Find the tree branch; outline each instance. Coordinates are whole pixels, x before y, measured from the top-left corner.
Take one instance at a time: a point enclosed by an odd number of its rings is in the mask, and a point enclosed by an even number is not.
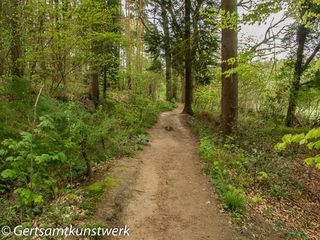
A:
[[[270,34],[272,29],[276,27],[287,19],[287,17],[284,17],[277,22],[278,23],[273,24],[273,19],[265,33],[264,38],[261,42],[257,43],[255,46],[251,47],[251,51],[253,51],[257,50],[257,48],[266,43],[271,39],[272,39],[279,35],[283,30],[286,26],[282,27],[276,34]]]
[[[308,67],[309,65],[316,55],[320,50],[320,41],[312,53],[306,61],[304,65],[303,66],[303,71],[305,71]]]

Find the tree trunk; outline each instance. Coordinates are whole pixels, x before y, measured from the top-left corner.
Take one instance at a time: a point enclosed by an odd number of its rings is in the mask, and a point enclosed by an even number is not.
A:
[[[61,55],[62,66],[61,77],[63,85],[63,98],[66,99],[67,99],[67,77],[68,57],[70,54],[70,50],[67,48],[65,46],[61,53],[62,57]],[[69,5],[69,0],[62,0],[62,9],[63,31],[67,31],[68,30],[66,26],[67,26],[67,22],[71,20],[71,19],[72,18],[68,17]]]
[[[171,90],[172,88],[172,100],[173,98],[176,102],[178,100],[177,95],[178,88],[177,85],[177,81],[179,81],[176,75],[173,80],[171,86],[172,86]]]
[[[297,30],[297,40],[298,46],[296,54],[296,60],[295,64],[293,80],[291,84],[289,100],[289,101],[285,123],[287,127],[289,127],[293,125],[294,117],[297,104],[297,100],[300,87],[300,81],[304,70],[303,67],[303,57],[306,39],[307,38],[308,30],[303,26],[305,25],[299,25],[298,29]]]
[[[0,79],[1,81],[1,77],[4,75],[5,63],[5,51],[4,46],[5,38],[4,40],[3,35],[0,35]],[[3,7],[3,1],[1,1],[0,4],[0,19],[3,19],[4,12]],[[3,30],[3,26],[1,26],[0,29],[1,32]]]
[[[185,75],[184,73],[180,75],[181,79],[180,82],[181,80],[181,102],[184,103],[185,103]]]
[[[193,91],[192,80],[192,55],[191,46],[191,16],[190,18],[191,12],[191,0],[185,0],[185,103],[183,111],[183,113],[191,115],[193,114],[192,105],[192,95]]]
[[[137,36],[136,34],[137,40],[136,38],[137,43],[136,50],[136,71],[141,74],[143,69],[143,37],[144,27],[142,22],[140,18],[136,19],[136,30]],[[135,3],[137,4],[138,15],[141,16],[144,8],[144,2],[143,0],[139,0]]]
[[[136,57],[136,71],[141,74],[143,69],[143,34],[143,26],[140,20],[137,20],[136,29],[137,27],[137,36]]]
[[[128,41],[126,49],[126,69],[127,79],[128,89],[132,89],[132,80],[131,61],[132,56],[131,37],[131,19],[130,4],[130,0],[126,0],[125,2],[126,12],[126,25],[125,27],[126,35],[128,39]]]
[[[99,77],[98,72],[96,67],[94,67],[91,74],[91,94],[92,100],[96,108],[99,104]]]
[[[238,78],[237,73],[230,74],[226,72],[236,67],[237,49],[238,42],[237,37],[237,33],[236,26],[230,26],[222,29],[222,43],[221,50],[222,60],[221,64],[222,76],[222,84],[221,107],[221,129],[224,136],[232,134],[233,129],[236,125],[238,109]],[[222,10],[224,10],[226,16],[237,14],[237,0],[222,0],[221,3]],[[234,59],[234,63],[229,63],[230,59]]]
[[[172,99],[172,82],[171,84],[172,69],[170,45],[170,38],[169,25],[169,21],[165,7],[161,4],[161,5],[162,25],[164,33],[164,43],[165,59],[165,63],[166,71],[165,69],[166,81],[166,99],[169,101],[173,100]]]
[[[91,100],[92,100],[95,106],[96,109],[99,104],[99,97],[100,93],[99,88],[99,74],[100,68],[97,62],[93,61],[91,63],[91,80],[89,90],[90,91],[89,95],[91,96]],[[95,41],[93,41],[92,45],[92,50],[95,55],[98,55],[101,48],[99,42]]]
[[[93,102],[95,106],[95,108],[97,108],[99,104],[99,97],[100,93],[99,86],[99,74],[102,68],[101,64],[97,62],[97,61],[93,59],[91,63],[91,85],[89,89],[90,89],[91,93],[91,97]],[[98,56],[103,50],[103,46],[101,42],[102,41],[94,40],[93,39],[92,46],[92,51],[95,56]],[[93,25],[93,29],[95,30],[98,29],[98,25]]]
[[[83,140],[82,144],[81,142],[81,147],[82,155],[85,161],[86,167],[86,175],[90,180],[92,177],[92,172],[91,163],[87,153],[87,145],[86,140]]]
[[[107,83],[107,77],[108,67],[109,66],[105,65],[103,71],[103,99],[106,99]]]
[[[12,37],[10,47],[12,65],[11,70],[11,75],[14,77],[19,77],[19,78],[23,77],[24,73],[24,69],[23,64],[21,61],[22,53],[23,52],[22,48],[21,31],[19,21],[19,14],[18,10],[19,6],[19,0],[12,0],[12,16],[10,19],[10,25],[12,33]]]
[[[4,74],[4,57],[3,59],[2,54],[0,51],[0,79]]]

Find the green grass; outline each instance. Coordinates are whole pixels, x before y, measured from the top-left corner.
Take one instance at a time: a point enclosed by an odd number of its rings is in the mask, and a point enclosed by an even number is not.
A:
[[[245,160],[242,152],[236,149],[234,145],[230,143],[219,144],[219,137],[213,134],[207,129],[202,128],[197,122],[191,122],[195,129],[198,129],[198,133],[200,133],[200,137],[199,154],[205,161],[207,163],[206,168],[206,172],[210,177],[216,188],[216,190],[223,202],[223,207],[231,211],[234,217],[238,217],[245,209],[245,195],[243,190],[243,186],[247,185],[249,176],[247,176],[244,168]]]

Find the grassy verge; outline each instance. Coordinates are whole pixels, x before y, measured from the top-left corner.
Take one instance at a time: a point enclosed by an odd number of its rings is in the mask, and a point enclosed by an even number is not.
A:
[[[319,223],[312,211],[318,208],[318,188],[316,183],[320,176],[316,169],[306,166],[303,162],[304,157],[309,155],[308,150],[292,146],[284,152],[279,154],[274,151],[274,145],[279,142],[284,134],[303,131],[306,129],[291,129],[270,121],[248,116],[240,119],[237,133],[234,138],[229,138],[223,141],[217,132],[218,128],[214,124],[216,118],[207,114],[200,114],[189,121],[200,137],[199,153],[206,164],[206,172],[212,181],[221,200],[223,208],[231,212],[233,221],[238,223],[255,237],[265,230],[260,229],[253,215],[259,215],[271,226],[280,239],[305,239],[319,236],[317,229]]]
[[[206,164],[205,170],[212,181],[218,194],[222,198],[223,208],[230,210],[234,220],[239,221],[245,208],[245,201],[246,201],[243,189],[244,189],[245,185],[251,181],[248,178],[244,169],[245,160],[243,152],[236,148],[231,139],[225,142],[222,141],[219,135],[215,134],[212,129],[208,127],[209,123],[203,121],[199,118],[195,118],[190,121],[192,126],[198,134],[200,139],[199,150],[198,149],[200,155]]]

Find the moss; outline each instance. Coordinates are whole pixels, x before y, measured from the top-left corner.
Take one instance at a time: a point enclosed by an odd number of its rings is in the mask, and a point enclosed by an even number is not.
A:
[[[80,206],[82,209],[87,210],[90,214],[94,208],[97,201],[104,191],[109,190],[119,184],[119,180],[115,178],[111,177],[106,177],[104,180],[93,183],[82,189],[80,193],[85,197]]]
[[[96,182],[88,186],[83,190],[83,194],[87,196],[98,195],[102,194],[105,189],[109,189],[115,186],[119,183],[119,180],[111,177],[107,177],[102,181]]]

